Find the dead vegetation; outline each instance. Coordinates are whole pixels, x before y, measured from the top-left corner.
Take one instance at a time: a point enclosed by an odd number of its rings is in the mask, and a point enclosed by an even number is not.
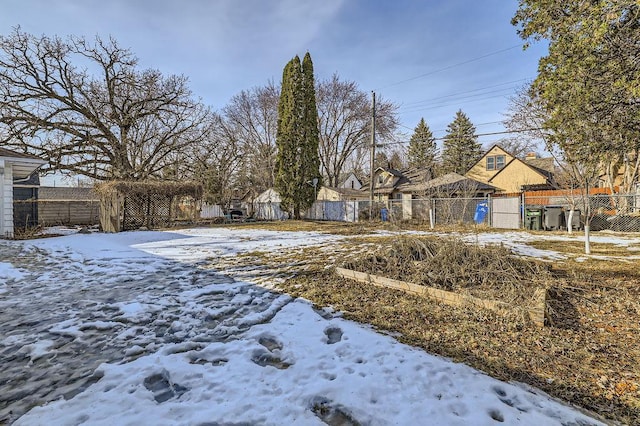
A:
[[[640,424],[640,270],[638,262],[569,261],[554,264],[552,271],[543,265],[515,257],[502,247],[489,248],[490,256],[477,255],[458,247],[455,256],[450,253],[438,259],[438,248],[428,243],[403,243],[398,252],[392,250],[397,237],[368,237],[350,239],[324,250],[302,249],[288,255],[288,263],[298,265],[287,271],[288,277],[280,287],[291,295],[304,297],[320,306],[330,306],[345,313],[347,318],[372,325],[381,331],[394,333],[401,341],[470,365],[500,379],[520,381],[542,389],[550,394],[621,424]],[[415,273],[413,268],[429,259],[437,259],[432,268],[416,273],[447,288],[463,288],[466,279],[475,283],[474,291],[477,296],[493,297],[498,289],[503,288],[508,298],[537,285],[548,288],[548,327],[541,329],[531,327],[516,317],[503,316],[473,308],[456,308],[398,291],[358,283],[336,276],[330,267],[345,263],[393,270],[397,266],[395,278]],[[263,262],[284,265],[287,254],[265,257]],[[387,253],[386,261],[370,254],[372,247],[380,247],[377,252]],[[440,268],[448,279],[433,280],[428,274],[435,274]],[[500,276],[501,268],[507,277]]]
[[[547,288],[554,279],[548,264],[516,256],[505,246],[482,246],[466,243],[461,240],[452,238],[421,237],[402,236],[394,239],[389,244],[380,246],[374,253],[343,263],[345,268],[454,292],[463,293],[482,298],[498,300],[516,306],[522,306],[528,303],[537,288]]]

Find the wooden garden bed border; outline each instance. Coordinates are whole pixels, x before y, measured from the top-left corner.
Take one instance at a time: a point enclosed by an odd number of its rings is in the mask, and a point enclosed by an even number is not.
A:
[[[465,295],[407,282],[370,274],[348,269],[336,267],[336,273],[342,277],[365,283],[369,283],[381,287],[396,289],[424,297],[428,297],[452,306],[465,306],[472,305],[500,313],[507,311],[511,311],[515,308],[507,303],[498,301],[482,299],[473,296]],[[539,288],[535,290],[532,303],[525,311],[528,315],[531,321],[538,327],[544,327],[545,312],[546,304],[546,289]]]

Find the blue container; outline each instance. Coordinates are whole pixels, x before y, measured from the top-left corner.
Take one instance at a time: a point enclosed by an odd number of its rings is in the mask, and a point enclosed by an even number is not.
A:
[[[483,223],[489,210],[488,202],[484,201],[478,203],[474,214],[474,222],[477,224]]]
[[[388,221],[388,209],[385,207],[383,207],[380,211],[381,216],[381,220],[385,222]]]

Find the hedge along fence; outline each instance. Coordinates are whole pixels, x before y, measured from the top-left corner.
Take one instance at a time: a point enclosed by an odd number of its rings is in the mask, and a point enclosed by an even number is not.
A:
[[[120,181],[110,181],[96,186],[95,191],[100,195],[100,223],[104,232],[117,232],[138,229],[142,227],[150,228],[169,227],[179,222],[196,221],[203,192],[202,186],[196,183],[189,182],[145,181],[140,182]]]

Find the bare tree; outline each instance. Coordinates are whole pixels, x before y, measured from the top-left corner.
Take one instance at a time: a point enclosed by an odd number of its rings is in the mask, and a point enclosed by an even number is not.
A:
[[[571,191],[567,201],[569,205],[571,218],[576,207],[581,207],[584,216],[585,246],[585,253],[590,254],[590,225],[592,214],[589,198],[590,191],[598,182],[599,173],[604,165],[611,162],[611,156],[615,156],[616,152],[588,155],[589,141],[606,139],[606,134],[586,124],[582,133],[584,140],[577,140],[573,135],[565,133],[559,130],[551,130],[548,124],[550,117],[550,109],[529,85],[522,89],[511,101],[509,118],[506,123],[508,128],[519,131],[521,135],[544,143],[545,148],[553,156],[560,168],[562,177],[558,182],[565,185],[570,190],[580,187],[580,194],[578,195]]]
[[[322,173],[328,186],[335,187],[339,185],[340,178],[348,163],[359,164],[359,160],[351,158],[356,154],[367,152],[364,148],[370,143],[371,119],[371,103],[369,95],[360,89],[354,81],[341,81],[338,75],[334,74],[330,79],[318,82],[316,91],[320,136],[320,156]],[[391,137],[398,124],[397,114],[397,105],[379,98],[376,105],[376,127],[377,137],[383,139]]]
[[[243,153],[243,163],[239,173],[239,186],[246,188],[253,188],[260,192],[274,186],[275,178],[276,137],[278,114],[277,108],[280,95],[280,87],[270,81],[266,86],[254,88],[248,91],[243,91],[233,97],[223,111],[228,128],[237,142],[237,146]]]
[[[184,165],[179,176],[188,176],[194,180],[202,183],[205,190],[205,200],[212,203],[221,205],[227,210],[230,206],[238,183],[237,180],[242,163],[243,155],[240,144],[236,134],[224,117],[214,113],[206,139],[197,145],[192,145],[183,161],[176,162]]]
[[[163,171],[169,164],[173,154],[203,140],[207,133],[209,110],[193,98],[184,76],[163,76],[159,71],[150,69],[141,71],[137,69],[137,60],[129,50],[121,48],[114,39],[89,41],[79,37],[60,38],[43,36],[38,38],[16,28],[10,36],[0,37],[0,124],[4,128],[2,143],[31,152],[47,160],[50,168],[71,172],[99,180],[118,179],[138,180],[162,175]]]
[[[515,94],[509,98],[509,106],[503,123],[508,130],[514,132],[511,136],[500,140],[501,147],[517,157],[522,159],[529,152],[535,152],[541,146],[545,148],[549,146],[550,140],[550,132],[546,131],[544,125],[548,115],[540,103],[535,100],[531,93],[530,82],[517,90]]]

